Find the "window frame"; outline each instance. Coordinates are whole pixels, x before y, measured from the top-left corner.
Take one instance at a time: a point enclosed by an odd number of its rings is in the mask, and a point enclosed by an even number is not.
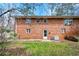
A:
[[[29,34],[31,33],[31,29],[26,29],[26,33]]]
[[[45,19],[44,17],[43,22],[47,24],[48,23],[48,19],[46,17]]]
[[[41,21],[42,23],[41,18],[36,18],[36,23],[41,23]]]
[[[65,28],[61,28],[61,33],[65,33],[66,31],[66,29]]]
[[[64,25],[67,26],[71,26],[73,24],[73,20],[74,19],[70,18],[71,19],[68,18],[64,19]]]
[[[27,24],[31,24],[32,22],[31,18],[26,18],[25,23]]]

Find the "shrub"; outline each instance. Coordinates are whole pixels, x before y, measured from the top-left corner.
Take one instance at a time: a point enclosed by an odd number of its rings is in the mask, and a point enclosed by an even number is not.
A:
[[[77,40],[74,36],[65,36],[65,39],[71,41],[78,42],[78,38]]]
[[[10,32],[10,37],[9,35],[8,39],[16,39],[17,34],[14,32]]]

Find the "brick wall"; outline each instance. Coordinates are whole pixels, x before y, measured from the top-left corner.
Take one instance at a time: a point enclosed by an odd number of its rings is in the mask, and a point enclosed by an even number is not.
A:
[[[38,23],[37,24],[36,19],[32,18],[32,23],[31,24],[27,24],[25,23],[25,19],[23,18],[21,18],[19,19],[16,20],[17,27],[16,25],[16,30],[18,37],[18,38],[23,39],[43,39],[43,30],[46,30],[44,29],[48,30],[48,39],[52,39],[50,38],[54,36],[54,35],[58,35],[62,41],[65,35],[78,35],[79,33],[79,29],[78,31],[79,27],[79,20],[78,19],[74,19],[74,22],[72,26],[64,26],[64,22],[63,18],[50,18],[48,19],[48,23],[47,24],[43,23]],[[26,29],[31,29],[31,33],[29,34],[26,33]],[[66,30],[66,32],[64,33],[62,33],[61,28],[65,28]],[[42,18],[41,17],[41,19],[42,19]]]

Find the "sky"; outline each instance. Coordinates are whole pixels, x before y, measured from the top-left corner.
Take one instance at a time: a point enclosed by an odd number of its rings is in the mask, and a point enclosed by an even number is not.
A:
[[[39,16],[45,15],[43,16],[51,15],[51,13],[49,9],[48,4],[42,3],[44,4],[40,4],[42,5],[36,7],[35,14]],[[3,3],[0,3],[0,8],[7,9],[9,8],[7,7],[11,7],[11,5],[9,6],[7,2],[7,4]],[[75,15],[79,15],[79,4],[76,4],[75,7]],[[14,3],[14,7],[16,5],[18,8],[22,8],[23,7],[19,4],[21,3],[17,3],[15,4]]]
[[[48,12],[47,8],[48,10],[47,4],[42,4],[44,5],[40,5],[40,7],[38,6],[36,7],[35,14],[39,16],[44,15],[48,15],[47,10]],[[1,8],[7,9],[9,7],[8,4],[2,4],[1,2],[0,7]],[[18,3],[13,5],[17,5],[18,8],[22,7],[21,8],[23,7]],[[49,15],[50,15],[50,14],[49,13]]]

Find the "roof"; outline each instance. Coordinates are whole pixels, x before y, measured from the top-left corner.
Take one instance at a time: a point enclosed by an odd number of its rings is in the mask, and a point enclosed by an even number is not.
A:
[[[79,16],[15,16],[15,18],[79,18]]]

